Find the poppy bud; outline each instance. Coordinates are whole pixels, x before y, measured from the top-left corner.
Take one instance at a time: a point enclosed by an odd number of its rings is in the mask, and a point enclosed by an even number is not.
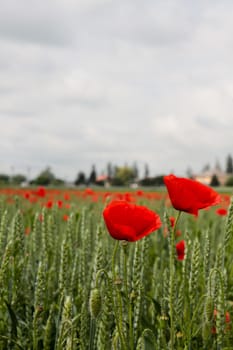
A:
[[[179,241],[176,245],[177,259],[180,260],[184,260],[185,252],[185,242],[186,241],[183,240]]]
[[[92,290],[90,295],[89,304],[90,311],[92,318],[97,318],[101,310],[101,296],[99,290],[96,288]]]
[[[225,321],[226,323],[230,323],[231,322],[230,315],[228,311],[226,311],[225,316]]]
[[[228,212],[227,211],[225,208],[219,208],[216,210],[216,214],[220,216],[226,216]]]
[[[214,307],[214,302],[212,297],[208,297],[206,301],[205,308],[205,315],[207,320],[210,321],[213,319]]]

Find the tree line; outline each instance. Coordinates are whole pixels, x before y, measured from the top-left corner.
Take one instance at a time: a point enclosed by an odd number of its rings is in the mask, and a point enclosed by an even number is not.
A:
[[[92,166],[89,174],[87,174],[83,171],[78,172],[77,176],[73,182],[73,185],[78,186],[83,186],[96,185],[103,186],[107,184],[113,186],[128,186],[134,183],[139,183],[141,180],[144,185],[150,184],[152,178],[149,177],[149,167],[146,163],[142,179],[139,179],[139,172],[136,162],[131,166],[126,165],[122,166],[114,166],[109,162],[106,167],[106,171],[99,174],[98,173],[95,165]],[[23,174],[18,174],[11,176],[7,174],[0,174],[0,185],[20,185],[25,184],[30,185],[53,186],[62,186],[66,185],[66,180],[59,178],[55,175],[50,167],[46,167],[34,178],[30,180]],[[157,178],[162,178],[162,175]]]
[[[128,186],[135,183],[142,186],[158,186],[163,185],[163,176],[166,174],[155,175],[157,176],[151,176],[148,164],[145,164],[143,176],[139,177],[139,171],[136,162],[131,166],[126,165],[120,166],[113,165],[109,162],[106,167],[106,171],[99,174],[98,173],[95,165],[92,166],[89,175],[80,170],[72,184],[76,186],[82,186],[97,185],[101,186],[105,185],[118,186]],[[50,167],[47,167],[39,173],[35,178],[29,180],[24,174],[16,174],[11,176],[7,174],[0,174],[0,185],[20,185],[25,184],[30,185],[53,186],[62,186],[66,185],[66,180],[56,177]],[[233,159],[231,155],[228,155],[226,159],[226,164],[225,173],[229,175],[226,185],[233,186]],[[217,174],[213,174],[211,182],[211,186],[218,186],[219,182]],[[209,163],[203,167],[203,172],[210,170]],[[192,172],[189,168],[187,171],[187,177],[192,177]],[[216,169],[220,170],[219,164],[216,164]]]

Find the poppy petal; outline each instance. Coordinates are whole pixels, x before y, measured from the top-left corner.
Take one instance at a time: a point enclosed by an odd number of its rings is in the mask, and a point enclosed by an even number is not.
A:
[[[172,174],[164,177],[164,182],[167,188],[170,199],[173,206],[177,210],[186,212],[191,214],[198,215],[198,210],[202,209],[218,204],[221,200],[220,195],[213,190],[213,189],[194,180],[189,179],[185,178],[177,177]]]
[[[112,237],[118,240],[136,241],[148,235],[154,231],[161,227],[162,224],[159,216],[154,212],[146,207],[136,205],[124,200],[114,200],[104,209],[103,214],[104,219],[106,225],[109,232]]]

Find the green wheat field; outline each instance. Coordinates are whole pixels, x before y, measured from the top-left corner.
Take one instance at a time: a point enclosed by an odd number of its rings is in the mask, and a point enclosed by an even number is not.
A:
[[[177,217],[177,212],[171,205],[166,192],[145,192],[141,191],[121,192],[108,192],[88,189],[78,190],[47,190],[43,191],[22,189],[6,189],[1,191],[0,214],[0,349],[30,350],[50,349],[65,350],[131,350],[135,349],[158,350],[169,349],[202,350],[233,350],[233,331],[232,327],[233,309],[233,207],[230,195],[222,194],[222,202],[219,206],[200,211],[198,217],[182,212],[175,233],[171,230],[170,217]],[[112,197],[130,201],[147,207],[159,214],[163,224],[160,229],[136,242],[115,241],[108,233],[103,218],[103,210]],[[178,261],[175,246],[181,240],[185,241],[185,258]],[[226,209],[226,215],[220,215],[216,212],[219,207]]]

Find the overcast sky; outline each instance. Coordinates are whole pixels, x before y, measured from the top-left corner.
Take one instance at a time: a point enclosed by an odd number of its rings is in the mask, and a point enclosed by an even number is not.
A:
[[[179,0],[9,0],[1,1],[0,22],[0,121],[1,125],[0,144],[0,173],[29,173],[32,178],[48,165],[60,177],[73,180],[80,170],[90,173],[92,164],[96,164],[97,173],[104,171],[108,162],[121,166],[136,162],[143,176],[145,163],[149,165],[151,175],[173,172],[182,176],[190,166],[195,173],[200,171],[207,162],[214,166],[217,159],[224,169],[227,155],[233,152],[233,1],[199,0],[193,1]]]

